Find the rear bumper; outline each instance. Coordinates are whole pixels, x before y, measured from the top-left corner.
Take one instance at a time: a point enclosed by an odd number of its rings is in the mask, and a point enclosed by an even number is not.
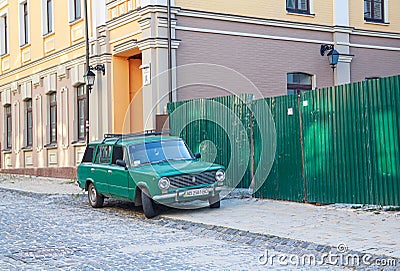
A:
[[[208,189],[208,195],[197,196],[192,198],[184,198],[185,192],[188,190],[184,191],[180,190],[182,191],[177,190],[176,192],[167,194],[153,196],[153,200],[163,202],[176,202],[183,201],[200,199],[212,197],[220,193],[223,189],[223,187],[210,186],[212,187],[207,187],[204,189]]]

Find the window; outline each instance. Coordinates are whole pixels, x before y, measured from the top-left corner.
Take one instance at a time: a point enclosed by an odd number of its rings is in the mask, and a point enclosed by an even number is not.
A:
[[[77,126],[78,132],[78,140],[85,140],[86,133],[85,129],[86,115],[86,96],[85,85],[80,85],[77,89],[77,109],[78,128]]]
[[[81,13],[81,0],[69,0],[69,18],[70,22],[72,22],[81,18],[82,14]]]
[[[294,94],[299,94],[299,93],[304,91],[308,91],[312,89],[312,75],[311,75],[304,73],[288,73],[287,76],[287,91],[289,95]]]
[[[29,99],[25,101],[25,108],[26,126],[26,145],[27,147],[31,147],[32,146],[33,138],[33,132],[32,134],[33,126],[32,107],[32,99]]]
[[[28,0],[19,3],[19,28],[20,40],[20,44],[21,46],[25,45],[29,43],[29,4]]]
[[[100,164],[108,164],[110,163],[111,153],[112,146],[107,145],[103,145],[98,147],[98,150],[96,154],[95,163]]]
[[[5,119],[6,129],[6,141],[5,143],[6,149],[11,149],[12,145],[11,141],[12,137],[12,120],[11,109],[11,105],[7,105],[6,107],[5,105],[5,113],[6,121]]]
[[[384,0],[364,0],[364,16],[365,20],[369,21],[382,22],[384,21]]]
[[[50,94],[49,95],[49,106],[50,120],[50,124],[49,129],[50,127],[49,136],[50,134],[49,140],[51,141],[48,143],[52,144],[56,144],[57,142],[57,106],[56,93],[54,92]]]
[[[133,167],[143,164],[152,163],[158,163],[163,161],[174,160],[192,160],[193,158],[185,143],[181,140],[176,140],[172,141],[157,141],[140,144],[137,144],[129,146],[129,158],[132,164],[130,165]]]
[[[88,146],[85,151],[82,161],[82,163],[90,163],[92,162],[95,148],[95,146]]]
[[[116,164],[116,161],[119,160],[124,160],[124,151],[122,146],[114,146],[113,150],[112,159],[112,164]]]
[[[53,32],[53,0],[42,0],[42,6],[43,30],[43,34],[45,35],[49,33]]]
[[[29,42],[29,21],[28,6],[27,2],[26,2],[22,4],[23,6],[23,19],[22,24],[23,34],[22,45],[28,44]]]
[[[8,21],[7,14],[6,14],[0,17],[0,30],[1,50],[1,55],[8,54]]]
[[[311,0],[286,0],[286,8],[288,12],[310,14],[310,5],[309,1]]]

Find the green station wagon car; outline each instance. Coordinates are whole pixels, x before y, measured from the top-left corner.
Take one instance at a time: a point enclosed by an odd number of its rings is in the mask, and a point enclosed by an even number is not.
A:
[[[179,137],[165,136],[159,133],[149,132],[151,133],[122,135],[107,134],[102,141],[94,142],[88,144],[81,163],[78,167],[77,177],[79,186],[88,192],[88,200],[92,207],[97,208],[102,207],[105,196],[133,202],[138,206],[142,205],[146,218],[152,218],[158,214],[158,204],[167,204],[197,200],[208,200],[210,208],[220,208],[220,195],[225,178],[224,166],[200,161],[200,154],[193,154],[183,140]]]

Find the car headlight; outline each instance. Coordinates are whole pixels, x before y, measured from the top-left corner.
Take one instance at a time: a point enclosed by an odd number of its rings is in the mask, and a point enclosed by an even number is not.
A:
[[[164,177],[160,179],[158,183],[158,187],[162,190],[167,190],[170,186],[170,182],[168,178]]]
[[[215,175],[215,180],[219,182],[223,182],[225,179],[225,172],[221,169],[217,171]]]

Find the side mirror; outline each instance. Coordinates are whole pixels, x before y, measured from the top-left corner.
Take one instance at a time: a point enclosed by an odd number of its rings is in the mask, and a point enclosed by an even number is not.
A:
[[[201,153],[195,153],[194,156],[196,159],[200,159],[201,157]]]
[[[118,159],[117,161],[116,159],[116,165],[123,167],[126,169],[127,169],[127,166],[125,161],[123,160]]]

